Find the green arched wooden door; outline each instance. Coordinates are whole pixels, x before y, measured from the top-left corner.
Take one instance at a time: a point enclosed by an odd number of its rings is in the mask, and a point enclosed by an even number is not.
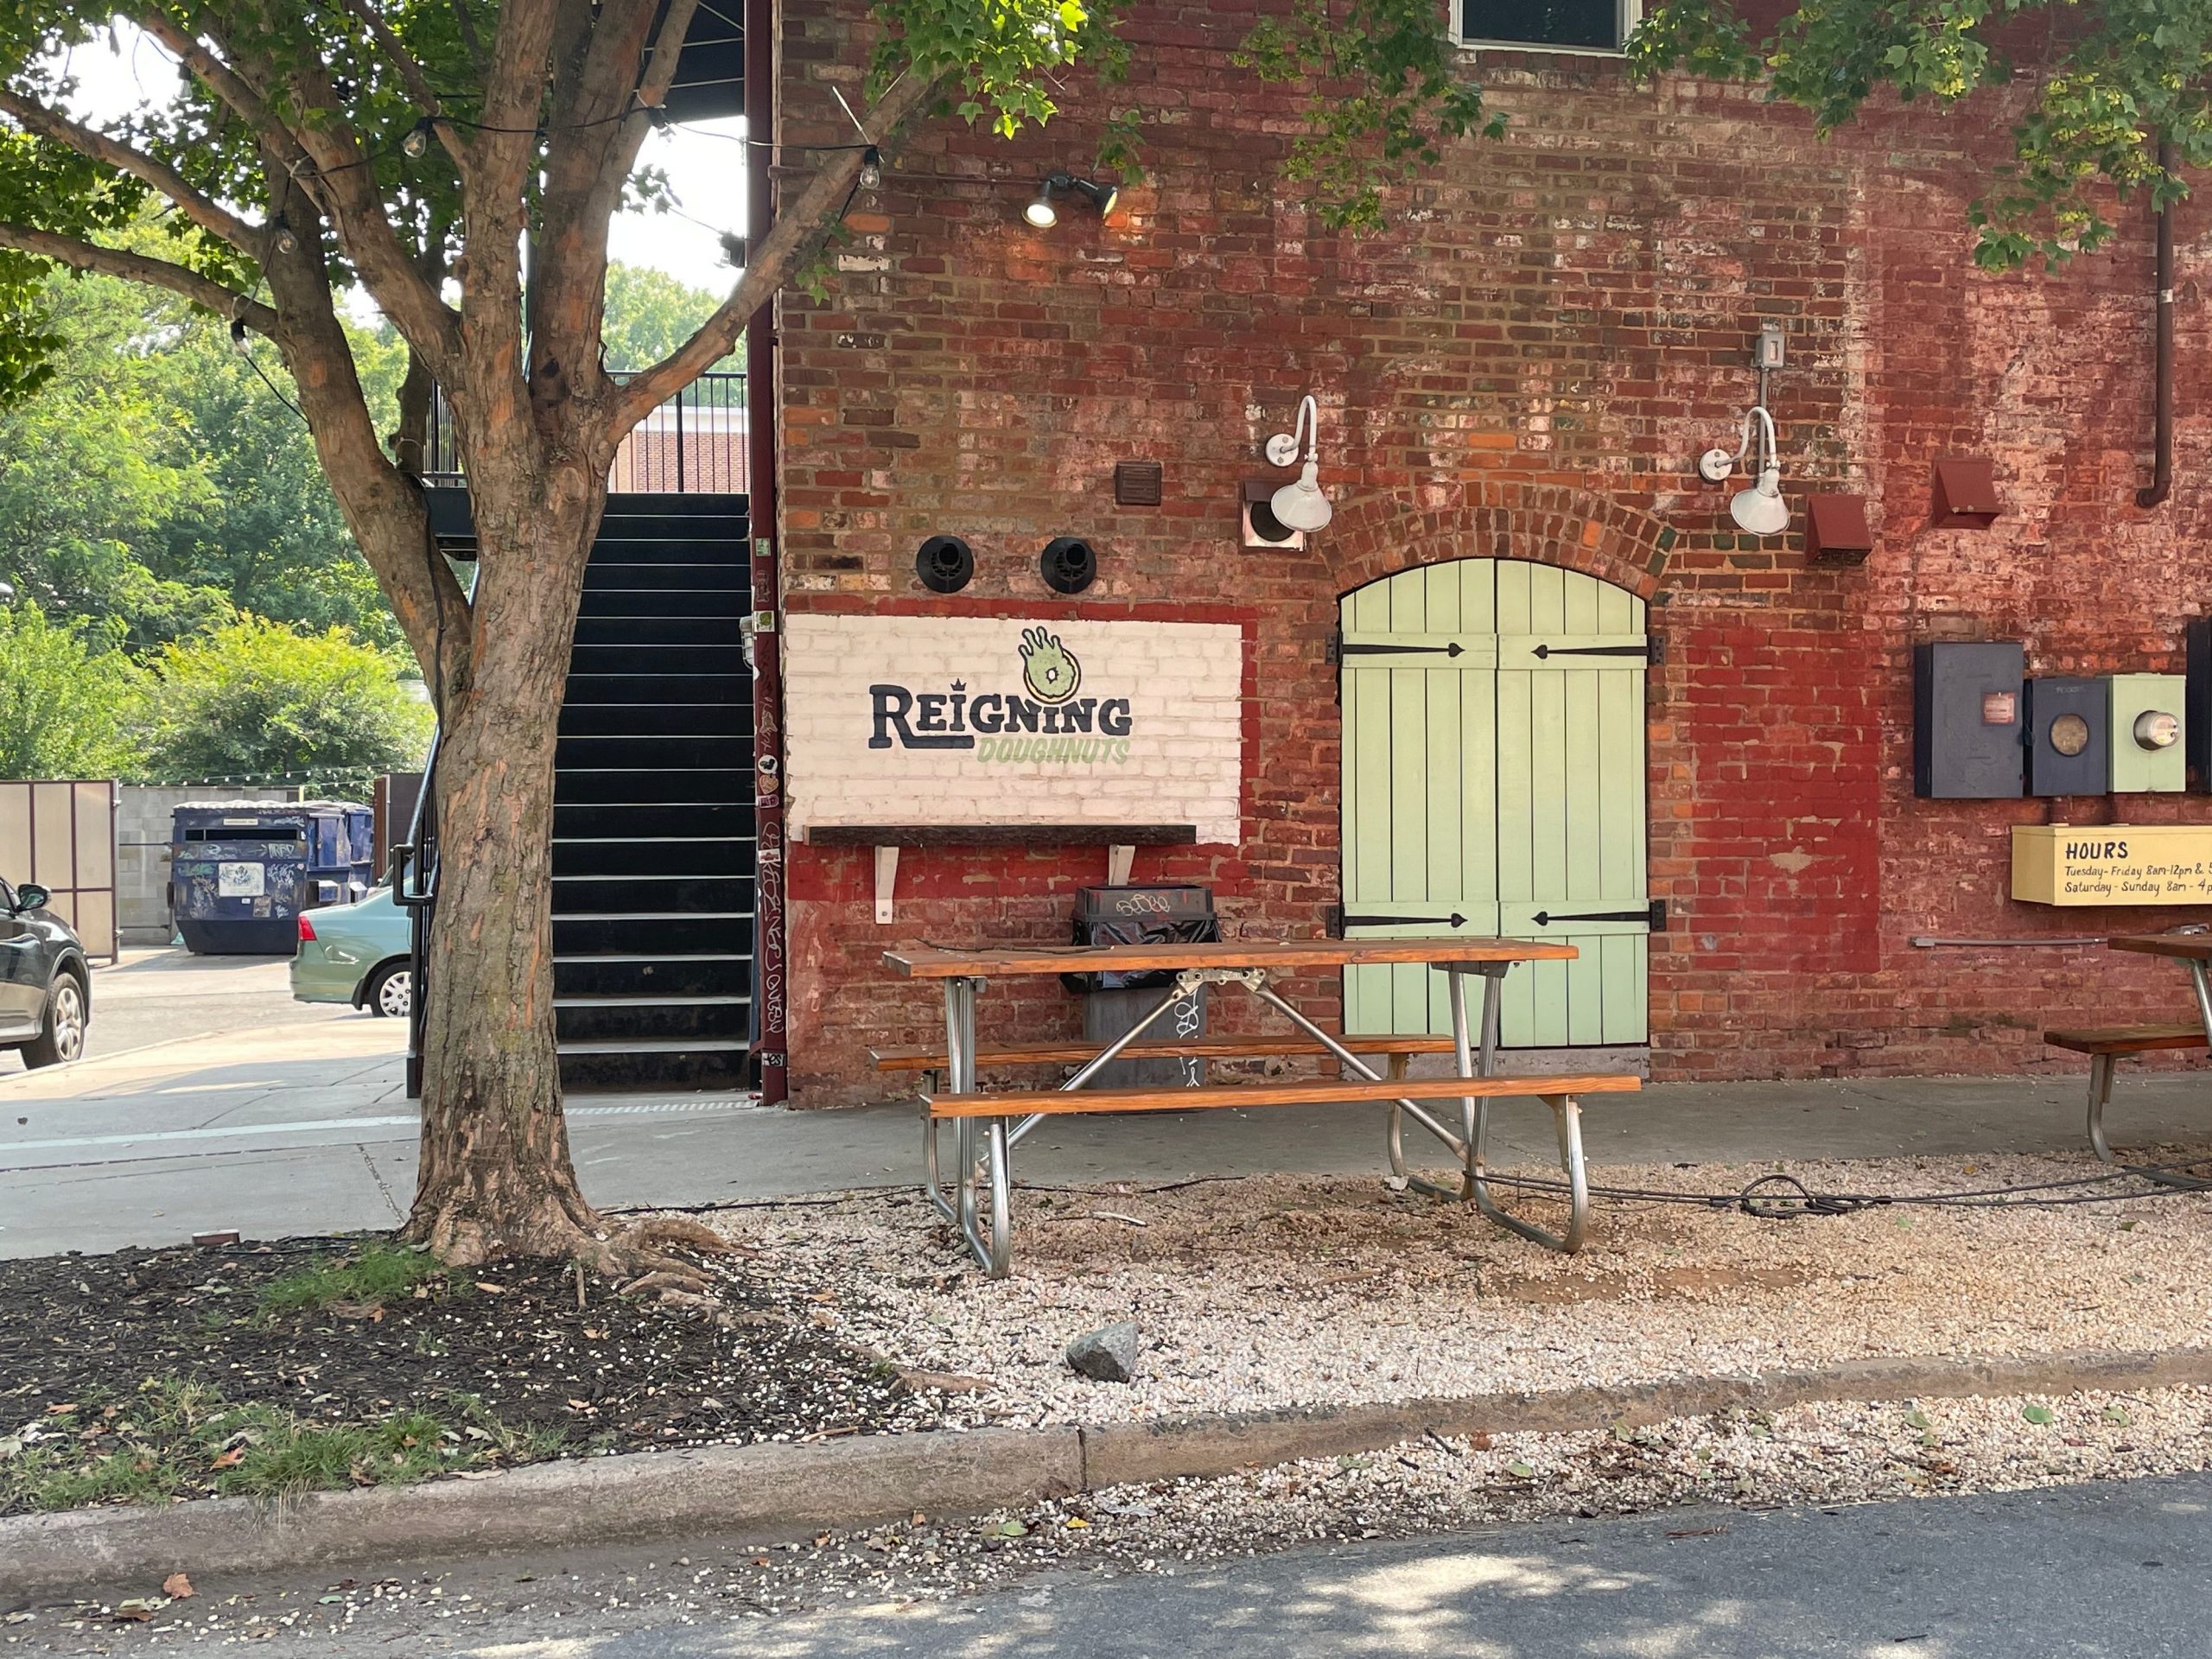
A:
[[[1344,928],[1349,938],[1481,935],[1567,940],[1580,948],[1577,960],[1516,966],[1506,977],[1501,1040],[1508,1046],[1636,1044],[1649,1040],[1644,603],[1630,593],[1580,573],[1516,561],[1474,558],[1418,568],[1361,588],[1340,601]],[[1449,1032],[1444,976],[1421,966],[1356,968],[1346,973],[1346,1028],[1354,1032]]]

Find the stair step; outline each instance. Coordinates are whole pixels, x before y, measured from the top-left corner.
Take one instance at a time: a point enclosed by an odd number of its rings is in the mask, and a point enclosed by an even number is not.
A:
[[[588,1052],[562,1054],[559,1064],[564,1094],[582,1095],[597,1091],[632,1091],[645,1089],[717,1090],[750,1087],[755,1072],[747,1050],[741,1046],[703,1051]]]
[[[603,569],[633,563],[665,563],[730,564],[750,567],[751,546],[741,524],[734,537],[724,526],[674,523],[654,526],[638,520],[620,525],[616,534],[602,536],[594,542],[590,556],[591,563]]]
[[[684,804],[556,802],[553,831],[556,842],[569,840],[650,840],[664,837],[690,838],[751,836],[754,827],[753,810],[749,797],[742,801],[726,801],[712,804]]]
[[[701,583],[671,583],[658,586],[594,586],[588,582],[582,602],[580,618],[598,620],[627,617],[723,618],[731,628],[750,610],[750,590],[745,587]]]
[[[642,1042],[687,1042],[700,1046],[749,1041],[750,1003],[745,997],[612,998],[588,1001],[556,1000],[556,1032],[563,1048],[579,1044],[626,1045]]]
[[[733,630],[720,641],[578,643],[572,649],[571,676],[615,675],[632,677],[656,677],[671,673],[691,673],[747,675],[742,644]]]
[[[753,684],[749,672],[686,672],[672,664],[668,671],[647,674],[636,671],[615,671],[599,668],[571,672],[564,690],[564,706],[588,707],[596,705],[690,703],[750,705]]]
[[[675,956],[612,953],[601,956],[556,957],[555,966],[556,1001],[572,995],[633,997],[721,995],[734,996],[750,995],[752,964],[749,953],[725,952],[721,954]]]
[[[649,914],[555,916],[552,925],[554,950],[559,957],[655,955],[665,958],[692,952],[732,954],[752,949],[754,920],[751,915],[723,913]]]
[[[559,1044],[561,1053],[702,1052],[734,1049],[743,1051],[749,1048],[749,1042],[743,1038],[690,1040],[680,1038],[646,1038],[632,1041],[600,1040]]]
[[[694,768],[683,770],[655,769],[564,769],[556,773],[555,801],[557,807],[563,804],[713,804],[752,799],[754,777],[749,768]]]
[[[754,760],[751,736],[731,734],[713,735],[673,735],[611,734],[594,736],[562,736],[556,744],[556,771],[647,767],[749,771]]]
[[[571,704],[562,709],[557,730],[562,738],[606,736],[615,737],[647,737],[697,735],[736,737],[751,742],[752,709],[749,685],[747,697],[741,702],[704,703],[674,702],[671,702]]]
[[[616,877],[555,875],[552,890],[552,912],[556,916],[598,916],[614,917],[705,914],[753,914],[753,876],[705,876],[654,874]]]
[[[742,645],[735,616],[668,614],[638,615],[579,615],[573,640],[578,653],[601,647],[613,647],[626,652],[639,650],[700,652],[724,648],[735,649],[742,662]],[[715,666],[715,659],[709,656],[698,664],[702,666]]]
[[[716,837],[689,839],[556,840],[553,845],[553,870],[556,880],[572,878],[623,878],[644,875],[750,876],[755,868],[755,843],[751,838]]]

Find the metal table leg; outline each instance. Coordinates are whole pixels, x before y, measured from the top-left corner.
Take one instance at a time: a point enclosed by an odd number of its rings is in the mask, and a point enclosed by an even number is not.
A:
[[[1010,1136],[1004,1118],[982,1120],[963,1117],[954,1121],[954,1184],[948,1195],[940,1171],[938,1122],[925,1118],[925,1192],[933,1208],[956,1228],[969,1251],[992,1277],[1004,1277],[1010,1262]],[[976,1090],[976,999],[983,982],[970,976],[944,980],[949,1090],[957,1095]],[[982,1147],[976,1146],[979,1124],[983,1136]]]
[[[1471,964],[1467,969],[1448,969],[1459,1075],[1487,1077],[1495,1074],[1503,978],[1510,963]],[[1455,1144],[1452,1137],[1439,1135],[1464,1166],[1460,1185],[1452,1188],[1407,1172],[1403,1151],[1402,1103],[1391,1103],[1387,1110],[1386,1144],[1391,1173],[1412,1188],[1441,1198],[1465,1199],[1472,1196],[1471,1182],[1465,1173],[1471,1151],[1486,1130],[1489,1102],[1461,1099],[1461,1132]],[[1464,992],[1464,971],[1480,971],[1484,980],[1484,998],[1480,1019],[1479,1058],[1471,1062]]]
[[[2088,1130],[2093,1147],[2105,1164],[2128,1169],[2130,1173],[2157,1184],[2187,1191],[2212,1191],[2212,1181],[2146,1166],[2120,1166],[2105,1135],[2102,1119],[2110,1092],[2117,1057],[2095,1056],[2092,1058]],[[2207,964],[2190,958],[2183,963],[2190,974],[2202,1022],[2209,1043],[2212,1043],[2212,982],[2208,982]]]
[[[2117,1160],[2105,1135],[2103,1116],[2109,1101],[2115,1058],[2109,1054],[2094,1054],[2090,1060],[2088,1120],[2088,1134],[2096,1154],[2105,1165],[2117,1166]]]
[[[1484,1217],[1539,1244],[1569,1255],[1579,1251],[1586,1236],[1589,1205],[1586,1169],[1580,1133],[1579,1104],[1571,1095],[1549,1095],[1540,1096],[1554,1115],[1561,1166],[1568,1180],[1570,1213],[1566,1232],[1557,1235],[1507,1213],[1494,1201],[1486,1176],[1486,1142],[1491,1100],[1463,1100],[1463,1118],[1468,1126],[1465,1191]],[[1463,971],[1451,974],[1451,998],[1459,1076],[1492,1076],[1497,1039],[1503,964],[1481,964],[1486,980],[1478,1069],[1469,1039]]]

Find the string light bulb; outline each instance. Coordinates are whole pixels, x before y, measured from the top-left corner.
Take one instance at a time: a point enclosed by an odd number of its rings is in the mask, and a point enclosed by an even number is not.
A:
[[[278,252],[288,256],[297,252],[300,245],[298,238],[283,215],[280,214],[274,221],[274,246]]]
[[[432,123],[429,118],[424,117],[415,124],[401,140],[401,149],[405,156],[411,159],[422,159],[428,152]]]
[[[859,175],[860,188],[870,190],[877,189],[882,182],[881,155],[878,149],[872,145],[866,149]]]

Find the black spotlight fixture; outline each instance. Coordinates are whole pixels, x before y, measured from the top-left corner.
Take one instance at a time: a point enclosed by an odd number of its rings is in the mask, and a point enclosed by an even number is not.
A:
[[[1065,594],[1079,594],[1093,583],[1097,573],[1097,554],[1090,543],[1077,537],[1059,537],[1048,543],[1040,556],[1040,568],[1044,581],[1052,590]]]
[[[974,557],[969,544],[957,536],[940,535],[926,538],[917,553],[916,568],[918,578],[929,589],[940,594],[956,593],[967,586],[974,575]]]
[[[1118,200],[1118,188],[1077,178],[1065,171],[1048,175],[1040,184],[1037,196],[1023,209],[1026,220],[1038,229],[1049,229],[1057,223],[1058,215],[1052,199],[1058,194],[1077,194],[1095,206],[1103,219],[1112,212]]]

